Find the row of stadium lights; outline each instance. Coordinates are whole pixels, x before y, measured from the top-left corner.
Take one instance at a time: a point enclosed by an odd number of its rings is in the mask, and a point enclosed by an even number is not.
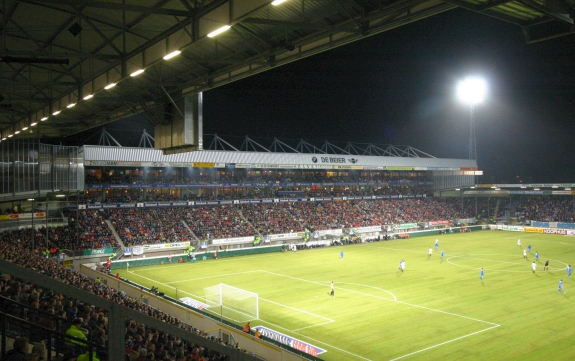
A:
[[[225,25],[215,30],[207,35],[207,37],[212,38],[230,29],[232,25]],[[163,59],[167,61],[181,54],[181,50],[176,50],[164,56]],[[22,131],[28,130],[29,128],[27,125],[20,130],[14,132],[14,134],[9,134],[8,136],[1,139],[0,142],[12,137],[18,134]],[[130,74],[130,77],[135,77],[145,72],[145,69],[139,69]],[[120,81],[106,85],[103,90],[108,90],[114,88],[121,80]],[[288,0],[275,0],[270,4],[276,6],[287,1]],[[83,100],[88,100],[94,97],[95,94],[90,94],[83,97]],[[62,112],[62,108],[52,113],[52,116],[57,116]],[[78,103],[70,103],[65,107],[69,109],[74,107]],[[46,116],[42,118],[39,121],[43,122],[49,119],[49,116]],[[39,123],[34,122],[30,124],[30,127],[34,127]]]

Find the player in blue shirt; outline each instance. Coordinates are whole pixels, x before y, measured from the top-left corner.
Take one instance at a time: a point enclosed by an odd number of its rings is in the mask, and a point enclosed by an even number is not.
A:
[[[436,238],[435,245],[436,250],[438,250],[439,244],[438,238],[437,240]]]
[[[539,261],[539,254],[536,250],[535,258],[538,263]]]
[[[484,274],[484,270],[485,269],[481,268],[480,273],[480,280],[483,281],[484,276],[485,272]]]
[[[343,259],[344,257],[344,251],[340,251],[340,259]]]
[[[443,261],[445,253],[443,249],[441,252],[441,257],[442,261]]]
[[[558,285],[558,288],[557,293],[561,292],[565,294],[566,293],[563,287],[563,282],[561,279]]]
[[[529,243],[528,248],[529,253],[531,253],[531,251],[532,247]]]
[[[572,271],[572,269],[570,265],[568,265],[567,270],[567,277],[571,277]]]

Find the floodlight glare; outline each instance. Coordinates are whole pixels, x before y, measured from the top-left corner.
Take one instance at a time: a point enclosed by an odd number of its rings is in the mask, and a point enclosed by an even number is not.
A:
[[[457,94],[460,100],[466,103],[471,105],[480,103],[484,100],[486,93],[486,84],[484,80],[480,78],[474,77],[469,77],[460,82],[457,87]]]
[[[225,25],[215,30],[207,35],[207,36],[211,38],[216,36],[226,31],[232,27],[229,25]]]
[[[23,127],[22,130],[23,131],[27,130],[29,128],[27,127]]]
[[[56,111],[52,114],[55,116],[61,113],[61,111],[59,110],[57,111]]]
[[[75,106],[77,104],[75,103],[71,103],[67,105],[67,108],[71,108]]]
[[[44,121],[48,119],[48,117],[45,117],[41,118],[41,121]]]
[[[281,4],[287,0],[276,0],[271,3],[274,6],[280,5]]]
[[[137,76],[141,74],[146,70],[143,69],[138,69],[140,70],[135,71],[129,75],[132,76],[130,77],[134,77]]]
[[[34,122],[29,125],[32,127],[37,125],[37,122]]]
[[[116,86],[118,84],[116,83],[111,83],[109,84],[103,88],[107,90],[112,88]]]
[[[168,60],[177,56],[182,52],[179,50],[175,50],[177,51],[174,51],[168,54],[163,57],[164,60]]]
[[[87,96],[83,97],[83,100],[87,100],[91,99],[94,95],[92,94],[88,94],[90,95],[85,95]]]

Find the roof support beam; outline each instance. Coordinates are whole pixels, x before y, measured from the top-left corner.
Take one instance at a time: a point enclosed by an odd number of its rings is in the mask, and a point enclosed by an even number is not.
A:
[[[100,31],[96,25],[88,19],[84,17],[82,13],[80,12],[79,11],[79,16],[84,19],[93,30],[113,49],[119,54],[123,54],[123,52],[115,46],[113,42]]]
[[[445,2],[468,10],[486,15],[494,18],[520,26],[523,25],[520,20],[503,15],[498,13],[485,11],[479,6],[474,5],[458,0],[444,0]]]
[[[43,3],[59,4],[77,7],[90,7],[104,9],[137,12],[147,14],[155,13],[154,14],[187,17],[194,15],[189,11],[171,9],[167,9],[155,7],[153,8],[144,6],[127,4],[103,2],[104,1],[76,0],[42,0]],[[40,3],[36,3],[34,4],[41,5]]]
[[[483,11],[503,5],[508,3],[512,1],[513,0],[496,0],[485,3],[487,4],[477,5],[476,7],[479,11]]]
[[[361,34],[363,30],[349,27],[341,27],[325,25],[326,26],[320,25],[312,24],[301,22],[289,22],[285,21],[268,19],[258,18],[247,18],[241,22],[262,25],[268,25],[272,26],[288,28],[293,29],[299,29],[322,30],[331,32],[335,31],[348,32],[348,33]]]
[[[539,11],[556,20],[573,25],[573,19],[566,14],[552,12],[552,10],[543,5],[540,4],[532,0],[517,0],[527,6]]]
[[[112,23],[104,20],[83,14],[83,17],[92,21],[95,23],[99,23],[115,29],[125,31],[130,34],[141,38],[145,40],[150,40],[150,39],[139,33],[131,30],[130,28],[123,29]],[[60,12],[71,15],[77,15],[77,10],[68,10],[63,8],[42,3],[38,3],[37,1],[31,0],[20,0],[20,2],[24,2],[30,4],[42,7],[48,9]]]

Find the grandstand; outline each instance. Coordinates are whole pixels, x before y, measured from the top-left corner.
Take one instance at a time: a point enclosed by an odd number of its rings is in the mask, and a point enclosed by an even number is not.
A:
[[[242,332],[242,325],[214,310],[224,302],[204,303],[191,295],[181,298],[168,277],[159,286],[149,277],[131,281],[130,267],[171,266],[200,264],[215,267],[216,259],[250,255],[275,256],[282,252],[347,245],[369,252],[369,242],[483,229],[488,222],[496,230],[553,232],[572,236],[573,208],[571,184],[521,185],[481,185],[476,181],[481,172],[475,160],[436,158],[413,147],[349,143],[316,145],[302,140],[296,145],[274,140],[268,148],[246,137],[241,147],[216,136],[209,143],[202,133],[203,91],[460,6],[519,25],[530,42],[572,33],[566,7],[555,9],[533,2],[457,2],[415,1],[289,2],[279,7],[269,1],[162,1],[146,4],[131,0],[121,2],[55,1],[5,1],[2,63],[20,64],[3,66],[6,91],[0,95],[0,153],[2,160],[0,186],[0,281],[1,359],[25,338],[34,343],[45,343],[45,359],[69,360],[92,348],[100,360],[144,359],[179,360],[317,360],[327,349],[341,359],[358,356],[328,344],[324,350],[294,336],[305,325],[279,332],[270,323],[257,329],[263,336]],[[62,146],[57,139],[144,111],[154,124],[156,140],[138,148],[105,145]],[[285,321],[314,319],[311,328],[332,323],[332,318],[287,306]],[[246,270],[268,280],[276,294],[286,293],[282,282],[246,263]],[[233,23],[235,35],[209,42],[217,24]],[[469,332],[472,336],[500,325],[478,320],[490,327]],[[317,269],[308,264],[293,264],[311,274]],[[309,288],[323,286],[322,282],[304,280]],[[378,289],[377,299],[391,296]],[[190,268],[176,273],[202,273]],[[448,343],[468,336],[454,335]],[[260,318],[259,310],[248,317]],[[175,293],[163,293],[171,286]]]
[[[20,260],[20,249],[32,250],[26,257],[48,256],[53,267],[61,268],[67,276],[90,284],[92,294],[103,295],[113,292],[93,283],[98,279],[133,298],[127,303],[141,311],[153,306],[169,313],[157,313],[162,317],[174,317],[173,322],[189,319],[182,311],[194,313],[202,302],[194,299],[168,297],[158,293],[149,285],[141,286],[113,276],[119,269],[173,262],[194,262],[198,259],[232,256],[342,245],[468,229],[470,225],[485,223],[529,225],[532,220],[572,222],[574,205],[569,184],[499,185],[474,184],[479,173],[474,160],[440,159],[434,157],[342,154],[248,152],[237,150],[218,150],[167,155],[153,149],[92,146],[70,149],[71,154],[84,154],[76,168],[63,178],[72,179],[71,175],[83,176],[67,183],[69,189],[37,191],[31,200],[26,186],[32,182],[11,183],[14,191],[3,196],[13,201],[2,203],[6,214],[0,236],[4,245],[19,245],[19,249],[7,249]],[[179,329],[196,330],[191,334],[204,339],[180,337],[191,342],[186,351],[191,352],[196,344],[208,350],[240,359],[252,353],[262,356],[266,353],[257,341],[242,342],[241,356],[233,345],[241,333],[241,324],[232,325],[232,331],[222,332],[228,324],[216,319],[206,323],[194,318],[193,325],[181,324]],[[155,328],[156,324],[126,311],[120,318],[129,323],[136,319]],[[3,271],[31,281],[30,273],[4,265]],[[73,289],[61,289],[61,293],[71,297],[70,302],[78,298]],[[39,269],[40,263],[19,263],[25,267]],[[51,349],[55,357],[65,354],[66,350]],[[100,331],[115,338],[113,329],[104,328]],[[80,301],[100,305],[88,296]],[[107,312],[114,312],[110,305],[100,304]],[[52,282],[47,280],[46,287],[57,290]],[[109,342],[110,350],[122,348]],[[302,355],[292,348],[288,355]],[[167,300],[174,305],[169,307],[159,300]],[[69,272],[79,272],[85,275],[77,276]],[[214,314],[202,313],[210,319]],[[199,330],[220,330],[209,333]]]

